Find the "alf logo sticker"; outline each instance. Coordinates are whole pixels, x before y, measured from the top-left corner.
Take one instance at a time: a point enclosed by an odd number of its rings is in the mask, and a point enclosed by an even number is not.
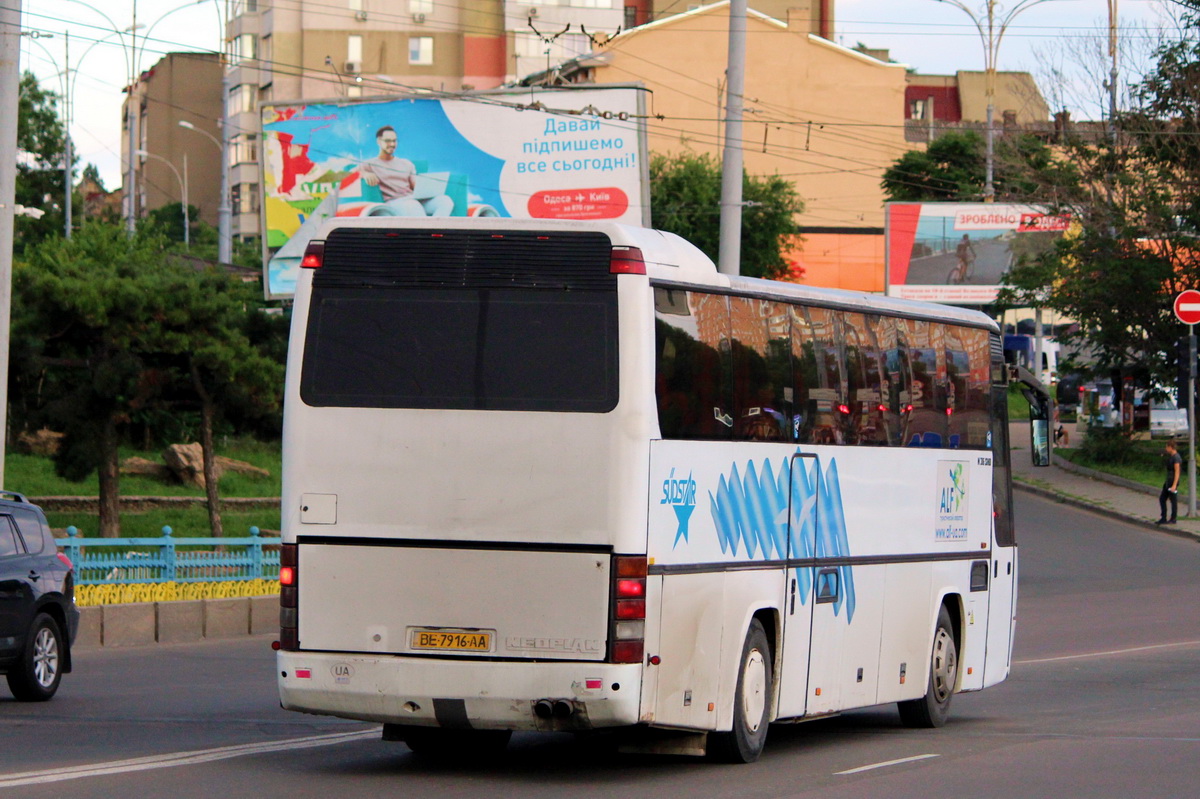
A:
[[[935,541],[964,541],[968,535],[967,515],[968,511],[968,474],[965,463],[960,461],[939,461],[937,486],[938,498],[938,507],[935,534]]]

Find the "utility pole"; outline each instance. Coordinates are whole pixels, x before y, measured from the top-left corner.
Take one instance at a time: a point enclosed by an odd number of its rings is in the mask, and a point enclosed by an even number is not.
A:
[[[740,240],[742,217],[743,176],[742,127],[745,63],[747,0],[731,0],[729,7],[728,63],[727,70],[725,144],[723,152],[718,269],[722,274],[735,275],[740,274]]]
[[[1112,144],[1116,143],[1117,86],[1119,74],[1118,69],[1118,0],[1108,0],[1109,30],[1109,39],[1108,48],[1111,61],[1109,81],[1109,109],[1108,130]]]
[[[130,73],[126,93],[127,115],[126,113],[128,162],[126,166],[125,185],[125,197],[126,231],[128,236],[132,237],[136,230],[136,168],[135,153],[137,149],[136,125],[139,117],[137,105],[136,89],[139,82],[136,38],[137,40],[136,0],[133,1],[132,22],[129,31],[131,39],[130,56]]]
[[[73,158],[70,128],[71,120],[71,93],[69,43],[69,32],[64,32],[64,48],[65,58],[63,103],[64,133],[64,207],[65,227],[64,234],[66,239],[70,239],[72,235],[73,221],[72,217],[73,201],[73,175],[72,164]]]
[[[11,315],[11,292],[14,234],[15,195],[19,101],[19,65],[22,0],[11,0],[0,4],[0,106],[0,488],[4,487],[7,410],[7,396]]]

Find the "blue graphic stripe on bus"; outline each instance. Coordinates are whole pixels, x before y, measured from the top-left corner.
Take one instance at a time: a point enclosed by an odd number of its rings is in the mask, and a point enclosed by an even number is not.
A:
[[[824,470],[816,459],[796,459],[796,475],[792,475],[792,461],[781,462],[777,470],[766,459],[758,470],[753,460],[746,462],[744,477],[737,464],[733,464],[728,475],[720,478],[716,493],[709,492],[711,512],[722,552],[737,556],[742,548],[751,559],[822,558],[846,557],[850,553],[836,459]],[[847,624],[852,620],[856,604],[852,566],[839,566],[838,571],[841,590],[832,605],[836,616],[845,605]],[[812,588],[813,568],[797,568],[795,572],[801,601],[806,603]],[[792,514],[791,525],[788,519],[789,484]]]

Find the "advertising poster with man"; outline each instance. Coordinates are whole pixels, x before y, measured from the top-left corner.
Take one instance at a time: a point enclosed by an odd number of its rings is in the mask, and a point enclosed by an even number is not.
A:
[[[644,89],[625,86],[581,89],[529,89],[456,95],[451,100],[414,96],[397,99],[266,105],[263,109],[263,196],[265,285],[268,298],[291,297],[305,247],[322,223],[332,217],[375,217],[406,216],[492,218],[496,217],[609,220],[638,225],[649,223],[644,126]]]
[[[944,303],[977,305],[994,302],[1007,272],[1022,258],[1032,258],[1054,246],[1055,241],[1069,231],[1072,220],[1067,216],[1050,214],[1044,207],[1024,205],[942,203],[889,203],[886,207],[887,294],[893,296]]]

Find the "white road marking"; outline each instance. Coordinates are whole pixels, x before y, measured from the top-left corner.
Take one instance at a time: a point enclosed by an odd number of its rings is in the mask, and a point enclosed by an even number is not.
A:
[[[925,754],[873,764],[864,766],[835,773],[835,775],[849,775],[886,767],[912,762],[939,757],[939,754]]]
[[[0,788],[51,783],[69,780],[205,763],[244,756],[278,751],[314,748],[379,737],[380,733],[377,728],[372,730],[314,736],[277,741],[238,745],[186,752],[181,752],[95,764],[0,775]]]
[[[1195,646],[1200,645],[1200,640],[1166,644],[1143,646],[1123,649],[1073,655],[1015,661],[1015,665],[1024,665],[1094,658],[1164,649]]]

